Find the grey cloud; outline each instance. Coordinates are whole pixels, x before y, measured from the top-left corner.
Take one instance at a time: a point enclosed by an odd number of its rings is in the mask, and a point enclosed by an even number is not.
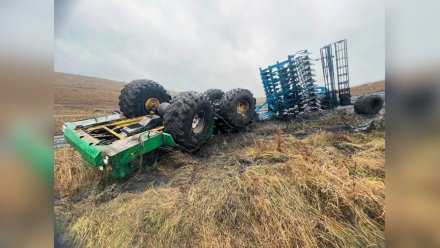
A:
[[[55,70],[88,75],[123,81],[128,81],[138,78],[149,78],[160,82],[169,89],[178,90],[194,90],[203,91],[210,88],[219,88],[225,90],[237,87],[249,88],[258,96],[264,95],[261,85],[258,68],[263,67],[285,58],[298,50],[308,48],[318,56],[319,48],[328,43],[344,38],[348,38],[350,68],[352,84],[384,79],[385,34],[384,21],[384,5],[383,1],[260,1],[177,1],[88,1],[82,0],[62,11],[68,15],[57,28],[55,40]],[[60,15],[55,15],[57,23]],[[320,68],[318,64],[316,68],[319,74]]]

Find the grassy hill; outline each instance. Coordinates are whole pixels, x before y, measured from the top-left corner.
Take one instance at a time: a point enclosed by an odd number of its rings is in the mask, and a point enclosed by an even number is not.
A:
[[[154,165],[146,167],[123,180],[112,179],[104,172],[83,166],[79,154],[70,148],[55,149],[55,198],[54,209],[56,222],[65,243],[85,247],[383,247],[385,223],[385,131],[382,121],[369,132],[350,132],[342,127],[357,125],[369,121],[370,117],[359,116],[346,109],[319,112],[287,121],[273,121],[253,124],[248,132],[215,136],[193,155],[176,151],[163,151],[157,154]],[[99,108],[110,110],[117,105],[117,97],[123,84],[117,82],[74,75],[57,73],[55,109],[57,115],[67,119],[79,118],[83,111],[90,113]]]
[[[364,94],[382,91],[386,90],[385,89],[385,81],[383,80],[379,81],[373,82],[370,83],[366,83],[358,86],[351,87],[351,94],[354,96],[362,95]]]
[[[54,104],[55,132],[60,133],[61,124],[68,121],[82,120],[80,119],[90,118],[94,115],[101,115],[105,112],[110,113],[113,109],[118,108],[118,98],[120,91],[123,87],[123,83],[104,79],[86,76],[55,72],[54,89]]]

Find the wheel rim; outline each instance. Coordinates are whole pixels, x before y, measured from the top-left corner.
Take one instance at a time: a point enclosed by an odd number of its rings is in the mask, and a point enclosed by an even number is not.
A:
[[[160,104],[160,102],[157,98],[153,97],[148,98],[145,102],[145,106],[146,110],[153,110],[157,108]]]
[[[249,109],[249,105],[248,103],[244,101],[241,101],[237,103],[236,108],[237,113],[240,114],[244,115],[247,111]]]
[[[205,120],[205,115],[204,111],[199,111],[201,112],[197,113],[193,119],[192,124],[192,131],[197,134],[198,133],[202,132],[203,128],[204,130]]]

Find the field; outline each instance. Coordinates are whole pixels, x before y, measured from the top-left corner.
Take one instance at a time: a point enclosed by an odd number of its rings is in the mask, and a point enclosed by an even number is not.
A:
[[[60,128],[63,122],[78,120],[87,118],[91,118],[95,115],[103,115],[104,113],[111,113],[112,110],[118,108],[118,97],[123,86],[123,83],[109,80],[85,76],[62,73],[57,72],[55,75],[54,94],[55,132],[60,134]]]
[[[336,110],[309,114],[293,120],[273,121],[253,124],[248,132],[216,136],[210,140],[195,154],[164,150],[156,154],[154,166],[146,167],[123,180],[115,180],[99,170],[83,167],[79,155],[70,148],[55,149],[55,209],[56,223],[64,242],[81,247],[302,247],[383,247],[385,240],[384,234],[385,218],[385,130],[383,117],[376,117],[367,132],[354,131],[351,127],[360,125],[372,119],[354,114],[349,107]],[[56,115],[64,120],[81,119],[82,110],[92,114],[99,107],[109,111],[117,106],[117,98],[121,85],[116,82],[97,79],[90,86],[86,78],[65,74],[59,74],[55,99]],[[80,91],[87,91],[89,95],[81,94]],[[85,79],[82,84],[76,84],[81,79]],[[71,93],[65,89],[76,89]],[[90,99],[83,104],[82,99]]]
[[[363,84],[358,86],[351,87],[351,93],[353,96],[357,96],[368,93],[372,93],[382,91],[386,90],[385,89],[385,82],[383,79],[382,81],[378,81],[370,83]]]

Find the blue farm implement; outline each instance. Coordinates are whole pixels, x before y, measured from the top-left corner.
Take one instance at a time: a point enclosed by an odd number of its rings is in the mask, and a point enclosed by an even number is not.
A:
[[[315,77],[312,61],[307,50],[302,50],[293,55],[288,56],[287,60],[279,62],[264,69],[260,69],[260,74],[266,96],[266,102],[262,105],[258,106],[257,110],[262,109],[267,103],[267,113],[262,113],[259,117],[260,119],[264,119],[273,115],[283,115],[296,114],[308,107],[312,110],[317,110],[319,107],[317,96],[315,89]]]
[[[338,105],[344,105],[351,104],[350,100],[351,96],[350,94],[347,53],[347,44],[346,40],[342,40],[321,48],[321,60],[324,80],[324,86],[317,86],[316,83],[313,65],[315,60],[310,57],[311,53],[306,50],[301,50],[293,55],[289,55],[287,60],[275,63],[264,69],[260,68],[260,75],[267,101],[257,106],[256,110],[259,115],[260,120],[268,119],[273,116],[295,115],[307,109],[313,111],[323,108],[332,108]]]
[[[322,99],[323,105],[329,108],[333,108],[339,105],[347,105],[351,104],[351,97],[349,81],[348,61],[347,50],[347,40],[342,40],[325,46],[320,50],[324,82],[327,92],[325,98]]]

